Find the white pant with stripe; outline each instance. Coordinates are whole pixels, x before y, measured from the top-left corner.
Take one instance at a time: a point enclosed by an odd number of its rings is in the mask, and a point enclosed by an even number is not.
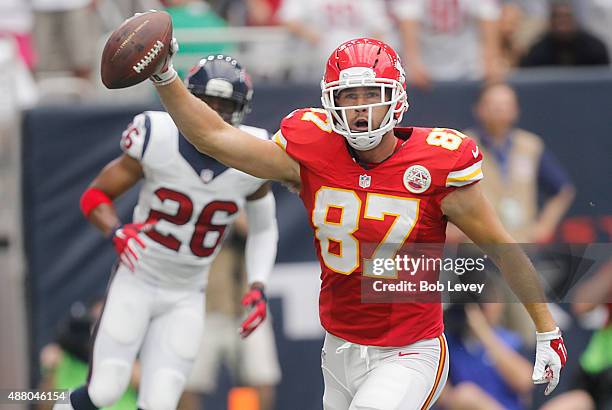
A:
[[[204,292],[197,289],[170,289],[151,284],[129,271],[124,265],[120,265],[111,282],[103,311],[95,337],[88,389],[91,400],[97,407],[110,407],[121,397],[129,383],[134,360],[139,352],[141,370],[138,406],[150,410],[167,410],[176,408],[200,345],[204,324]]]
[[[325,410],[428,410],[438,398],[446,382],[448,374],[448,349],[443,335],[432,339],[426,339],[404,347],[387,347],[367,346],[351,343],[327,333],[322,351],[322,369],[325,385],[323,404]]]

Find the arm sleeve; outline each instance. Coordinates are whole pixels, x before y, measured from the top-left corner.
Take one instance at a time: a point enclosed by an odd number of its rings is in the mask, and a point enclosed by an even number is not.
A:
[[[142,113],[135,116],[133,120],[122,134],[120,145],[123,152],[133,158],[141,162],[150,139],[151,129],[151,119],[146,113]]]
[[[553,196],[559,193],[564,186],[571,185],[571,181],[566,172],[555,157],[549,151],[545,149],[540,158],[538,173],[538,184],[539,190],[547,196]]]
[[[482,165],[482,154],[479,149],[474,140],[468,137],[461,144],[457,159],[454,165],[450,170],[446,179],[446,187],[461,187],[469,185],[479,181],[483,178]]]
[[[248,233],[246,242],[245,259],[248,283],[261,282],[265,284],[274,265],[276,258],[278,238],[278,230],[276,216],[275,200],[272,192],[268,192],[265,196],[259,199],[247,202],[245,207],[247,216],[248,228]]]

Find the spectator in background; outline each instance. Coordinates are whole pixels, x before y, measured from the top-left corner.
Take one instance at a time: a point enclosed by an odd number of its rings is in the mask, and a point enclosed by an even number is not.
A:
[[[185,78],[187,73],[185,68],[193,66],[196,61],[203,55],[218,54],[231,54],[235,51],[235,47],[232,43],[224,41],[213,42],[205,41],[206,35],[199,36],[197,40],[192,37],[186,38],[180,31],[181,29],[216,28],[224,28],[228,26],[225,20],[215,13],[211,7],[204,0],[165,0],[167,6],[166,11],[171,15],[176,36],[181,45],[180,53],[175,58],[175,65],[179,67],[178,72],[181,78]]]
[[[76,77],[89,80],[94,63],[95,53],[95,43],[100,34],[92,11],[92,0],[31,0],[31,4],[34,11],[34,38],[39,60],[37,68],[38,73],[47,72],[66,71]]]
[[[500,41],[500,52],[502,63],[507,70],[517,66],[518,64],[521,53],[516,39],[520,24],[520,23],[524,17],[523,11],[519,5],[513,2],[505,2],[502,8],[499,25]]]
[[[185,410],[202,408],[196,393],[213,394],[216,389],[216,382],[221,364],[225,364],[230,372],[235,386],[247,386],[255,388],[259,397],[259,410],[273,410],[275,400],[275,388],[282,378],[270,316],[246,339],[241,339],[237,331],[241,324],[244,308],[240,303],[241,297],[247,290],[247,280],[244,261],[244,253],[247,230],[246,216],[243,212],[235,223],[233,232],[211,266],[206,292],[206,334],[203,340],[183,397],[181,408]]]
[[[251,26],[269,26],[278,24],[277,13],[282,3],[282,0],[246,0],[245,2],[247,13],[247,24]]]
[[[585,28],[590,32],[594,34],[606,44],[608,52],[608,56],[612,55],[612,0],[580,0],[581,14],[581,20]]]
[[[580,27],[576,20],[571,3],[567,0],[555,0],[551,3],[549,29],[544,34],[531,48],[521,62],[521,66],[525,67],[542,66],[574,66],[609,65],[610,61],[605,44],[600,40]]]
[[[4,144],[8,134],[12,134],[19,125],[19,113],[23,110],[31,108],[38,102],[39,94],[31,72],[28,68],[28,64],[33,64],[33,55],[26,35],[21,30],[28,26],[28,17],[26,9],[22,9],[17,4],[1,3],[0,8],[0,30],[4,29],[4,32],[0,31],[0,71],[2,75],[0,82],[0,158],[6,151]],[[7,162],[0,159],[0,168]]]
[[[518,66],[521,58],[546,29],[547,13],[545,9],[543,15],[537,7],[533,12],[528,6],[525,1],[513,0],[506,0],[502,7],[500,21],[500,35],[502,59],[506,69],[507,70]]]
[[[32,41],[32,19],[33,19],[31,7],[28,3],[21,0],[3,0],[0,4],[0,38],[7,37],[14,39],[21,59],[25,64],[29,70],[33,70],[35,59]]]
[[[532,368],[529,361],[521,355],[522,343],[519,335],[499,325],[504,309],[503,303],[484,303],[482,304],[456,305],[451,308],[457,311],[445,313],[445,321],[456,321],[449,325],[446,332],[450,362],[449,381],[438,404],[446,410],[464,409],[477,410],[516,410],[525,409],[524,398],[534,388],[531,379]]]
[[[292,33],[298,38],[300,44],[292,48],[291,57],[293,64],[291,76],[294,80],[301,81],[321,80],[323,73],[322,68],[332,52],[340,43],[354,38],[367,36],[382,40],[392,24],[388,17],[384,0],[284,0],[278,12],[278,19]]]
[[[513,38],[516,45],[523,55],[531,46],[546,30],[548,24],[549,6],[549,0],[505,0],[502,9],[502,15],[505,9],[512,8],[518,9],[520,15],[520,19],[516,19],[516,25],[513,29]]]
[[[484,86],[474,110],[478,124],[465,132],[476,140],[484,156],[483,165],[483,172],[487,177],[482,182],[483,191],[491,201],[507,231],[520,243],[538,243],[547,242],[551,240],[561,219],[574,200],[574,189],[567,174],[550,152],[547,151],[541,138],[534,134],[516,127],[520,112],[517,96],[514,90],[505,82]],[[538,197],[541,192],[546,198],[542,206],[538,207]]]
[[[496,0],[392,0],[391,9],[398,18],[403,42],[403,56],[410,84],[423,88],[428,88],[432,80],[485,79],[491,82],[502,77],[502,65],[500,59],[500,46],[497,26],[500,13]]]
[[[277,24],[276,18],[276,12],[280,7],[283,0],[209,0],[210,4],[217,13],[228,22],[230,26],[269,26]]]
[[[27,40],[20,45],[20,31],[28,26],[28,16],[26,8],[21,8],[19,3],[10,0],[6,3],[0,1],[0,29],[9,30],[0,34],[0,71],[2,75],[0,79],[0,240],[10,241],[13,232],[17,233],[17,225],[13,225],[13,218],[7,216],[18,207],[11,195],[20,191],[19,183],[15,177],[20,159],[19,148],[21,137],[21,116],[22,110],[31,108],[38,102],[38,90],[27,64],[31,50],[27,45]]]
[[[549,13],[549,6],[550,0],[508,0],[511,2],[518,4],[523,9],[525,13],[528,18],[535,18],[539,20],[546,21],[548,17]]]
[[[286,52],[286,43],[284,34],[279,34],[276,41],[256,41],[248,42],[242,50],[242,59],[249,62],[251,68],[250,73],[254,79],[276,79],[286,77],[288,69],[287,58],[279,62],[279,56],[283,56]],[[277,26],[280,24],[278,20],[278,12],[283,0],[245,0],[244,4],[245,8],[244,24],[251,27]]]
[[[40,388],[44,390],[65,389],[73,389],[85,383],[88,377],[88,363],[90,356],[90,340],[93,327],[100,318],[104,300],[98,299],[88,307],[81,302],[76,302],[72,305],[68,316],[59,324],[57,337],[55,341],[43,347],[40,354],[40,364],[43,374]],[[137,362],[133,368],[130,386],[119,401],[108,409],[117,410],[134,410],[137,406],[137,392],[140,369]],[[53,402],[42,402],[46,405],[39,405],[36,410],[45,410],[52,407]]]
[[[484,158],[482,166],[483,174],[487,176],[482,181],[482,190],[492,204],[505,228],[518,243],[546,243],[551,241],[562,218],[573,202],[575,191],[568,175],[551,153],[547,151],[540,137],[516,126],[520,112],[518,98],[513,88],[503,82],[484,86],[474,109],[477,124],[465,132],[477,141]],[[533,328],[524,309],[519,304],[508,304],[504,319],[508,327],[520,333],[527,344],[535,343]],[[447,232],[449,241],[464,241],[457,228],[450,223]],[[540,207],[540,198],[545,199]]]

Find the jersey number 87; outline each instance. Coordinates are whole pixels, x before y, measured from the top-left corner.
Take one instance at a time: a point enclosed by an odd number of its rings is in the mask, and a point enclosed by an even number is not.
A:
[[[334,272],[347,275],[352,274],[360,265],[360,245],[358,239],[353,235],[359,228],[360,215],[363,209],[363,218],[372,220],[383,221],[386,216],[391,216],[395,219],[372,254],[372,259],[382,259],[393,258],[412,231],[416,223],[419,213],[419,199],[401,197],[372,193],[368,193],[364,205],[355,191],[323,186],[315,194],[315,204],[312,214],[312,221],[315,228],[315,236],[319,240],[321,257],[325,265]],[[340,214],[339,221],[328,221],[329,208],[337,208]]]

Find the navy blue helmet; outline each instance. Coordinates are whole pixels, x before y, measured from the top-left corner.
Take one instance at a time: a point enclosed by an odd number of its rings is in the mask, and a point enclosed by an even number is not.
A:
[[[235,126],[239,125],[250,110],[253,91],[250,79],[243,67],[233,58],[225,55],[218,54],[208,56],[200,60],[197,65],[193,67],[185,80],[186,86],[192,94],[208,103],[214,109],[228,122]]]

